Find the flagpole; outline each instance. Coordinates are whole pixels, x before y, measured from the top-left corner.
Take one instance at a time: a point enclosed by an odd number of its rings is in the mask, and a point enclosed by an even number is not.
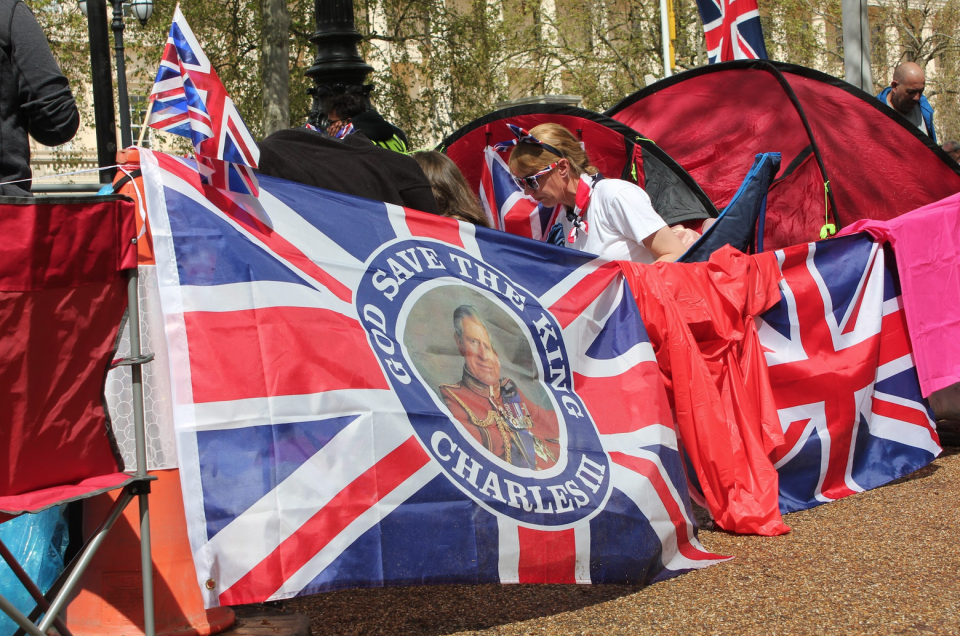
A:
[[[660,0],[661,33],[664,71],[664,78],[672,76],[672,66],[670,56],[670,38],[669,21],[667,0]]]
[[[143,123],[141,127],[140,134],[136,145],[141,148],[148,126],[149,120],[151,116],[155,100],[151,99],[150,98],[148,107]]]

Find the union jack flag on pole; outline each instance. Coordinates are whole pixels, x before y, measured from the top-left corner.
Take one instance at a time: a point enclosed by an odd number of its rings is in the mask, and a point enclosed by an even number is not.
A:
[[[176,157],[143,150],[142,157],[168,348],[183,492],[197,574],[208,607],[280,599],[346,587],[439,583],[650,583],[722,561],[699,544],[669,404],[638,309],[617,264],[449,219],[262,176],[260,201],[274,224],[271,231],[217,190],[203,187],[191,166]]]
[[[809,508],[888,483],[930,463],[941,451],[934,421],[921,392],[907,331],[895,268],[886,250],[864,233],[800,246],[776,252],[785,279],[781,282],[782,302],[763,315],[758,331],[765,353],[786,444],[775,450],[771,458],[779,474],[781,511],[786,513]]]
[[[177,5],[151,96],[152,108],[147,125],[159,130],[189,138],[193,144],[203,182],[223,190],[257,196],[258,184],[254,169],[258,167],[259,149],[231,99]]]
[[[704,27],[709,64],[744,59],[768,59],[764,41],[759,12],[756,0],[697,0],[697,5]]]

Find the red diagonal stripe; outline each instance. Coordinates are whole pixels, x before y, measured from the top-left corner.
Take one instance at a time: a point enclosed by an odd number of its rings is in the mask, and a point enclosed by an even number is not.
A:
[[[442,217],[408,208],[404,208],[407,226],[412,236],[436,239],[455,246],[464,247],[460,234],[460,226],[457,220],[447,217]]]
[[[283,542],[275,550],[219,596],[220,604],[227,605],[260,602],[272,595],[283,585],[287,575],[296,572],[361,515],[402,484],[424,466],[430,459],[417,440],[411,437],[352,482]]]
[[[233,117],[227,119],[227,127],[231,134],[234,142],[238,147],[242,155],[249,165],[254,168],[257,168],[257,162],[253,161],[249,147],[245,143]]]
[[[671,493],[656,464],[649,460],[618,452],[614,452],[609,454],[612,461],[647,478],[655,490],[661,502],[666,509],[676,532],[679,552],[685,557],[692,560],[711,560],[727,558],[700,550],[691,543],[687,534],[687,522],[679,505]]]
[[[791,422],[784,434],[784,443],[773,451],[770,456],[771,462],[775,463],[779,461],[789,453],[799,441],[803,434],[811,418],[807,418]]]
[[[319,267],[299,249],[284,239],[281,235],[251,216],[222,192],[211,186],[205,186],[199,182],[199,174],[173,158],[162,153],[155,153],[158,161],[163,169],[183,179],[218,208],[247,229],[271,250],[314,279],[325,287],[339,299],[347,303],[352,303],[352,290],[337,279]]]
[[[880,338],[879,359],[877,363],[881,366],[911,353],[912,351],[907,331],[904,312],[899,310],[883,316]]]
[[[610,262],[602,265],[593,272],[585,277],[551,306],[549,310],[557,320],[562,330],[568,326],[581,314],[590,303],[594,301],[620,271],[619,266],[616,262]]]
[[[162,60],[179,66],[179,56],[175,44],[172,39],[168,39],[162,55]]]
[[[522,198],[517,200],[509,210],[504,215],[504,230],[509,233],[533,239],[532,222],[533,218],[537,211],[538,205],[537,203],[526,198]],[[539,217],[537,221],[539,224]]]
[[[540,583],[571,584],[576,583],[576,550],[575,531],[571,529],[559,531],[543,531],[519,526],[518,534],[520,553],[518,571],[520,583]]]
[[[872,412],[877,415],[919,426],[928,430],[933,430],[927,417],[926,413],[915,408],[898,404],[880,399],[875,397],[872,402]]]

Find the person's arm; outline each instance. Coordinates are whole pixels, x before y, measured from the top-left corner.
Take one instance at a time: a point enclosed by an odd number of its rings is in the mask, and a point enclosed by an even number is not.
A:
[[[63,75],[51,52],[44,33],[29,8],[22,2],[18,2],[12,12],[9,26],[11,58],[19,80],[19,96],[21,108],[28,118],[29,134],[39,142],[48,146],[56,146],[72,140],[79,126],[79,114],[67,79]]]
[[[686,249],[671,228],[666,226],[661,228],[654,233],[642,240],[643,245],[649,250],[654,257],[656,262],[674,262],[678,259],[685,253]]]
[[[683,244],[672,230],[655,211],[646,192],[634,184],[612,179],[610,185],[618,189],[610,203],[610,218],[624,236],[644,246],[652,255],[655,261],[674,262],[686,251]]]

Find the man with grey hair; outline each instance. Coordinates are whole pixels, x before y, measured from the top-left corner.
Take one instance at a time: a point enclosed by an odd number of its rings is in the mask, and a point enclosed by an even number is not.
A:
[[[895,68],[890,85],[876,96],[885,103],[896,111],[936,142],[936,135],[933,123],[933,109],[924,95],[925,85],[925,72],[916,62],[904,62]]]
[[[465,361],[461,381],[455,384],[441,384],[439,388],[446,405],[454,416],[485,449],[512,465],[533,470],[546,469],[556,464],[560,452],[558,421],[555,412],[543,408],[527,398],[510,378],[502,378],[499,357],[481,317],[472,305],[461,305],[453,313],[454,336],[458,349]]]

